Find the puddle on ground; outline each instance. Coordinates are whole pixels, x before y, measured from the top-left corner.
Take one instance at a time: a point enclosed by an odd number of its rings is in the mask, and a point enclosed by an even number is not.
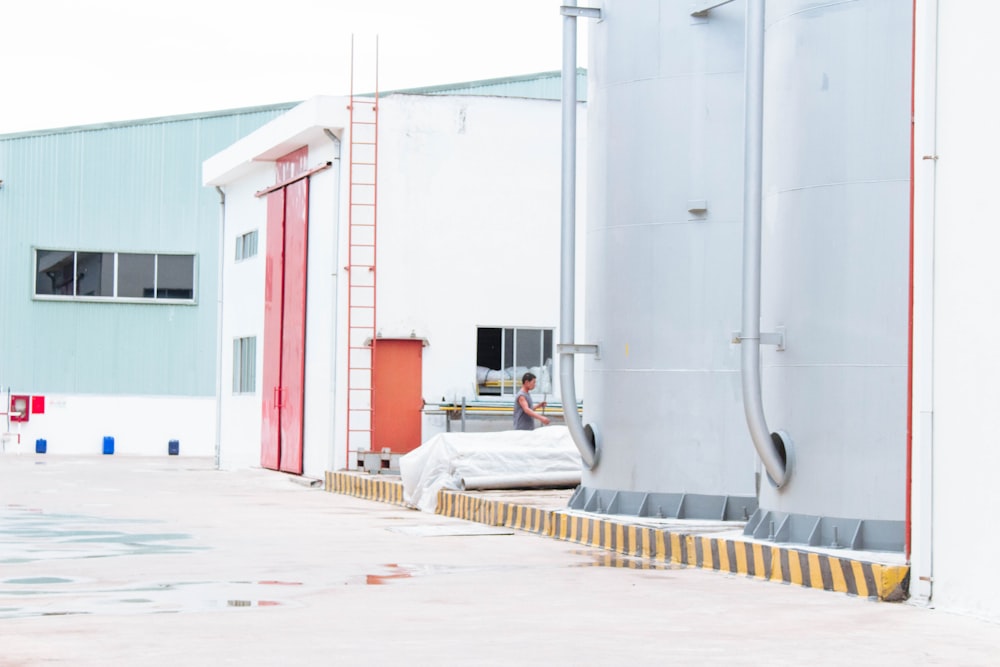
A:
[[[574,550],[570,552],[587,557],[588,561],[573,564],[571,567],[605,567],[650,570],[663,570],[680,569],[679,564],[660,562],[654,560],[611,552],[587,550]]]
[[[0,583],[11,584],[40,584],[63,583],[70,583],[75,580],[62,577],[30,577],[28,578],[23,578],[7,579]]]
[[[91,614],[138,614],[199,612],[298,605],[294,601],[275,599],[273,582],[211,582],[143,583],[139,585],[98,589],[65,585],[55,581],[59,577],[34,577],[3,580],[0,596],[16,597],[21,605],[9,607],[11,600],[5,600],[8,606],[0,606],[0,619],[25,617]],[[71,584],[80,582],[66,579]],[[299,585],[289,581],[289,585]]]
[[[390,532],[421,537],[482,536],[513,535],[515,531],[509,528],[489,526],[466,521],[467,524],[396,526],[385,528]]]
[[[388,564],[384,566],[389,572],[384,574],[369,574],[365,575],[365,585],[383,585],[393,580],[404,579],[410,579],[413,575],[413,569],[395,564]]]
[[[58,514],[47,514],[37,509],[9,505],[0,509],[0,563],[25,563],[58,559],[93,558],[142,554],[178,554],[204,550],[200,547],[183,544],[191,536],[181,533],[130,532],[129,528],[154,522],[148,520],[104,518],[84,515]]]

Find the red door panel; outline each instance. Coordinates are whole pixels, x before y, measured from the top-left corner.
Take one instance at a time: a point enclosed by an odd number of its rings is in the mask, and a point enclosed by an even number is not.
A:
[[[421,444],[421,414],[423,403],[421,387],[422,381],[422,354],[423,344],[421,340],[376,339],[373,374],[373,448],[376,452],[387,447],[395,453],[409,452]]]
[[[308,178],[269,193],[267,201],[267,228],[265,284],[264,340],[263,345],[261,466],[266,468],[302,474],[303,422],[306,265],[308,222]],[[280,184],[307,170],[308,149],[304,147],[276,160],[276,178]]]
[[[280,412],[280,470],[301,475],[303,469],[303,425],[306,305],[306,275],[308,244],[308,202],[309,182],[307,178],[285,187],[284,305],[283,309],[281,367],[282,402]]]
[[[261,466],[265,468],[278,470],[280,446],[278,406],[281,402],[281,354],[283,289],[285,192],[282,188],[267,195],[267,223],[264,312],[262,386]]]

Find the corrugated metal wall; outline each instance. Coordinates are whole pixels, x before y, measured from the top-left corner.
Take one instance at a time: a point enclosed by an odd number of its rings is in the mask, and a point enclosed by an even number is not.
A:
[[[215,190],[201,186],[201,162],[295,105],[291,103],[219,112],[0,135],[0,386],[31,393],[54,393],[209,396],[215,393],[218,200]],[[196,305],[175,305],[46,301],[33,300],[34,279],[33,248],[120,252],[175,252],[196,254]],[[560,72],[536,74],[399,91],[417,94],[457,94],[556,99],[561,95]],[[586,95],[586,70],[578,70],[578,89],[581,101]]]
[[[0,136],[0,386],[33,393],[176,395],[214,396],[216,365],[216,313],[219,199],[215,190],[201,186],[200,162],[294,106],[284,104],[242,110]],[[33,251],[34,247],[121,252],[179,252],[196,254],[196,305],[183,305],[34,301]]]

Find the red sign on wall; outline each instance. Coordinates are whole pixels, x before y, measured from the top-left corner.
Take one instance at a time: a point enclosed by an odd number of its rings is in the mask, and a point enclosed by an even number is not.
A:
[[[31,396],[31,405],[30,412],[35,415],[44,414],[45,410],[45,396]]]
[[[29,397],[24,395],[10,395],[9,419],[13,422],[27,422],[29,419]]]

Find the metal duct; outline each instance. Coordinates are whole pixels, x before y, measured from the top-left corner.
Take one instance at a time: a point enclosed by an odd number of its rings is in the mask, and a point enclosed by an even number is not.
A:
[[[575,2],[567,2],[563,9],[562,110],[561,262],[560,312],[560,343],[559,348],[561,397],[566,425],[585,465],[591,470],[596,466],[599,456],[599,444],[597,434],[592,425],[583,426],[579,413],[575,408],[577,401],[575,393],[575,353],[578,348],[573,343],[575,336],[575,284],[576,120],[576,81],[577,33],[576,16],[581,15],[592,15],[582,8],[575,8]]]
[[[745,139],[742,330],[740,336],[742,385],[745,416],[754,446],[771,481],[779,488],[787,483],[791,470],[792,442],[784,432],[771,433],[767,426],[762,403],[760,364],[761,232],[762,202],[763,109],[764,71],[764,0],[748,0],[746,24],[746,54]]]

